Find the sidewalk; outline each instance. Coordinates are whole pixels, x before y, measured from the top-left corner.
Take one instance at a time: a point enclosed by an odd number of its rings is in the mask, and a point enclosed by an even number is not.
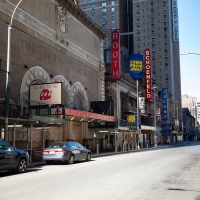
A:
[[[140,149],[133,150],[127,151],[121,151],[117,152],[113,151],[100,151],[98,155],[96,152],[92,152],[92,158],[102,157],[105,156],[109,156],[122,154],[133,153],[149,150],[156,150],[162,148],[171,148],[177,146],[179,146],[187,144],[187,142],[182,142],[184,143],[174,144],[167,144],[159,145],[156,147],[154,147],[154,145],[149,146],[151,147],[145,148],[147,147]],[[40,162],[35,162],[29,163],[29,164],[28,168],[35,167],[39,166],[46,165],[46,162],[44,161],[38,161]]]

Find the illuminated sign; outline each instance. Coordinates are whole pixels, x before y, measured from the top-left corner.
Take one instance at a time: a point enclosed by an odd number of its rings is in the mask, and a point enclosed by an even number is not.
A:
[[[111,48],[112,60],[111,64],[112,74],[112,79],[119,79],[120,77],[120,35],[119,30],[114,30],[111,35],[111,41],[112,45]]]
[[[146,99],[147,101],[151,101],[152,99],[152,76],[151,63],[150,50],[147,48],[145,51],[145,71],[146,87]]]
[[[162,88],[162,115],[163,121],[169,120],[168,119],[168,101],[167,98],[168,100],[167,95],[168,97],[167,92],[167,88]]]
[[[137,79],[143,79],[144,74],[143,65],[143,55],[131,54],[129,56],[128,66],[129,72],[132,78]]]
[[[178,17],[178,9],[177,0],[172,0],[172,18],[173,22],[172,20],[173,28],[173,41],[178,41],[179,39],[179,32]]]

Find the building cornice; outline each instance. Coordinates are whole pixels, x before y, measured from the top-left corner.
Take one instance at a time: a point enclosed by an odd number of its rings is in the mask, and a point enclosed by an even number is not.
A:
[[[107,37],[107,35],[90,17],[76,4],[71,0],[57,0],[57,1],[59,4],[59,6],[63,6],[68,11],[83,24],[89,29],[93,32],[101,39],[103,39]]]

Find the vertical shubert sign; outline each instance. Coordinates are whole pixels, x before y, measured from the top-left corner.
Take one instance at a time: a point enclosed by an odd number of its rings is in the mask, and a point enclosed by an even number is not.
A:
[[[151,101],[152,97],[152,76],[151,63],[150,50],[147,48],[145,51],[145,71],[146,87],[146,99],[147,101]]]
[[[111,38],[112,46],[111,50],[112,56],[112,65],[111,63],[112,69],[112,79],[119,79],[120,77],[120,35],[119,30],[114,30],[112,33]]]

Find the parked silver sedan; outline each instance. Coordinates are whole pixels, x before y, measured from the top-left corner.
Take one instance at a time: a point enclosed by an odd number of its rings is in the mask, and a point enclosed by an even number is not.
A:
[[[54,161],[65,161],[69,164],[73,164],[75,162],[73,161],[83,160],[83,159],[87,161],[91,160],[92,153],[91,152],[91,151],[83,147],[80,143],[72,141],[69,141],[65,142],[58,142],[54,143],[47,148],[46,147],[43,151],[43,160],[45,160],[47,164],[51,164]]]

